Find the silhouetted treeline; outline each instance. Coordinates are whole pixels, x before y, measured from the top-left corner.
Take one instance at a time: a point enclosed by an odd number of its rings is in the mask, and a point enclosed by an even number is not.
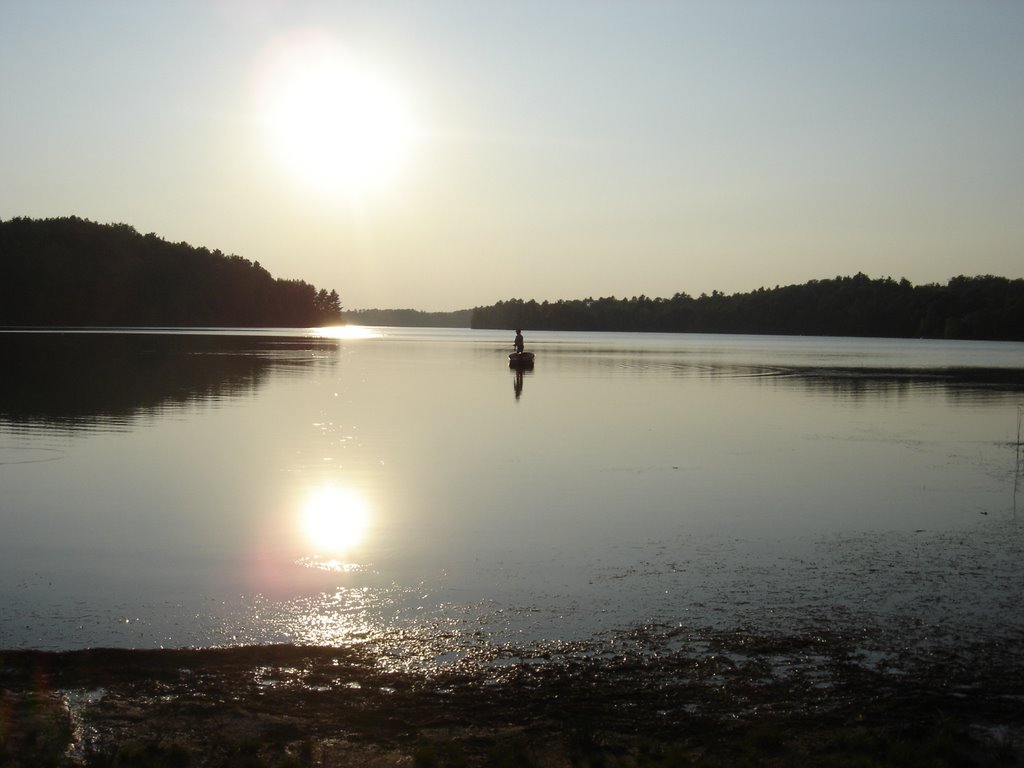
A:
[[[841,277],[726,296],[718,291],[695,298],[680,292],[668,299],[640,296],[629,299],[603,298],[538,303],[516,299],[473,310],[471,328],[604,331],[723,333],[1005,340],[1024,340],[1024,280],[990,276],[954,277],[946,285],[930,284],[915,286],[905,279],[872,279],[861,273],[851,277]]]
[[[343,312],[343,319],[347,322],[355,324],[406,327],[469,328],[473,310],[468,309],[449,312],[428,312],[411,309],[364,309],[362,310],[351,310]]]
[[[130,326],[307,327],[339,322],[342,313],[337,291],[318,290],[304,281],[276,279],[256,262],[183,243],[171,243],[153,234],[143,235],[127,224],[103,225],[76,217],[40,220],[17,218],[0,222],[0,326]]]

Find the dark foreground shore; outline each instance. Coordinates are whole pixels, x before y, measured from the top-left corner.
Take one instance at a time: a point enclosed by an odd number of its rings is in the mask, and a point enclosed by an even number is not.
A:
[[[434,671],[408,670],[397,655],[365,650],[298,646],[269,646],[184,650],[0,651],[0,766],[268,766],[497,766],[508,768],[531,766],[983,766],[1024,764],[1024,679],[1021,643],[1004,641],[948,652],[933,650],[904,659],[872,660],[840,638],[822,635],[776,638],[724,632],[698,643],[647,645],[640,638],[623,649],[531,659],[494,656],[481,662],[452,663]]]

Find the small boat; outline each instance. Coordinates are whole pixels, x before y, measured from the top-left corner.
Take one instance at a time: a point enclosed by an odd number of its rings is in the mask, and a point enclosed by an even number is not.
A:
[[[515,368],[528,368],[533,366],[535,354],[531,352],[514,352],[509,354],[509,366]]]

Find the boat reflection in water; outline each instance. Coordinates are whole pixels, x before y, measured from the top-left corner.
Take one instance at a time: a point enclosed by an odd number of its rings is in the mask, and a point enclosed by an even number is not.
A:
[[[531,352],[514,352],[509,354],[509,367],[515,372],[514,387],[515,396],[517,401],[521,397],[523,388],[524,373],[533,371],[535,355]]]
[[[525,373],[529,370],[532,374],[532,369],[526,369],[517,366],[514,370],[514,388],[515,398],[518,402],[522,394],[524,386],[524,379]]]

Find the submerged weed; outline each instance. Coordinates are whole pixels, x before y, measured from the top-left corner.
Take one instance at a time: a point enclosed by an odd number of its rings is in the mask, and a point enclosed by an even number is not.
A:
[[[413,752],[413,763],[416,768],[467,768],[470,764],[463,748],[458,742],[452,741],[448,742],[433,742],[417,746]]]

